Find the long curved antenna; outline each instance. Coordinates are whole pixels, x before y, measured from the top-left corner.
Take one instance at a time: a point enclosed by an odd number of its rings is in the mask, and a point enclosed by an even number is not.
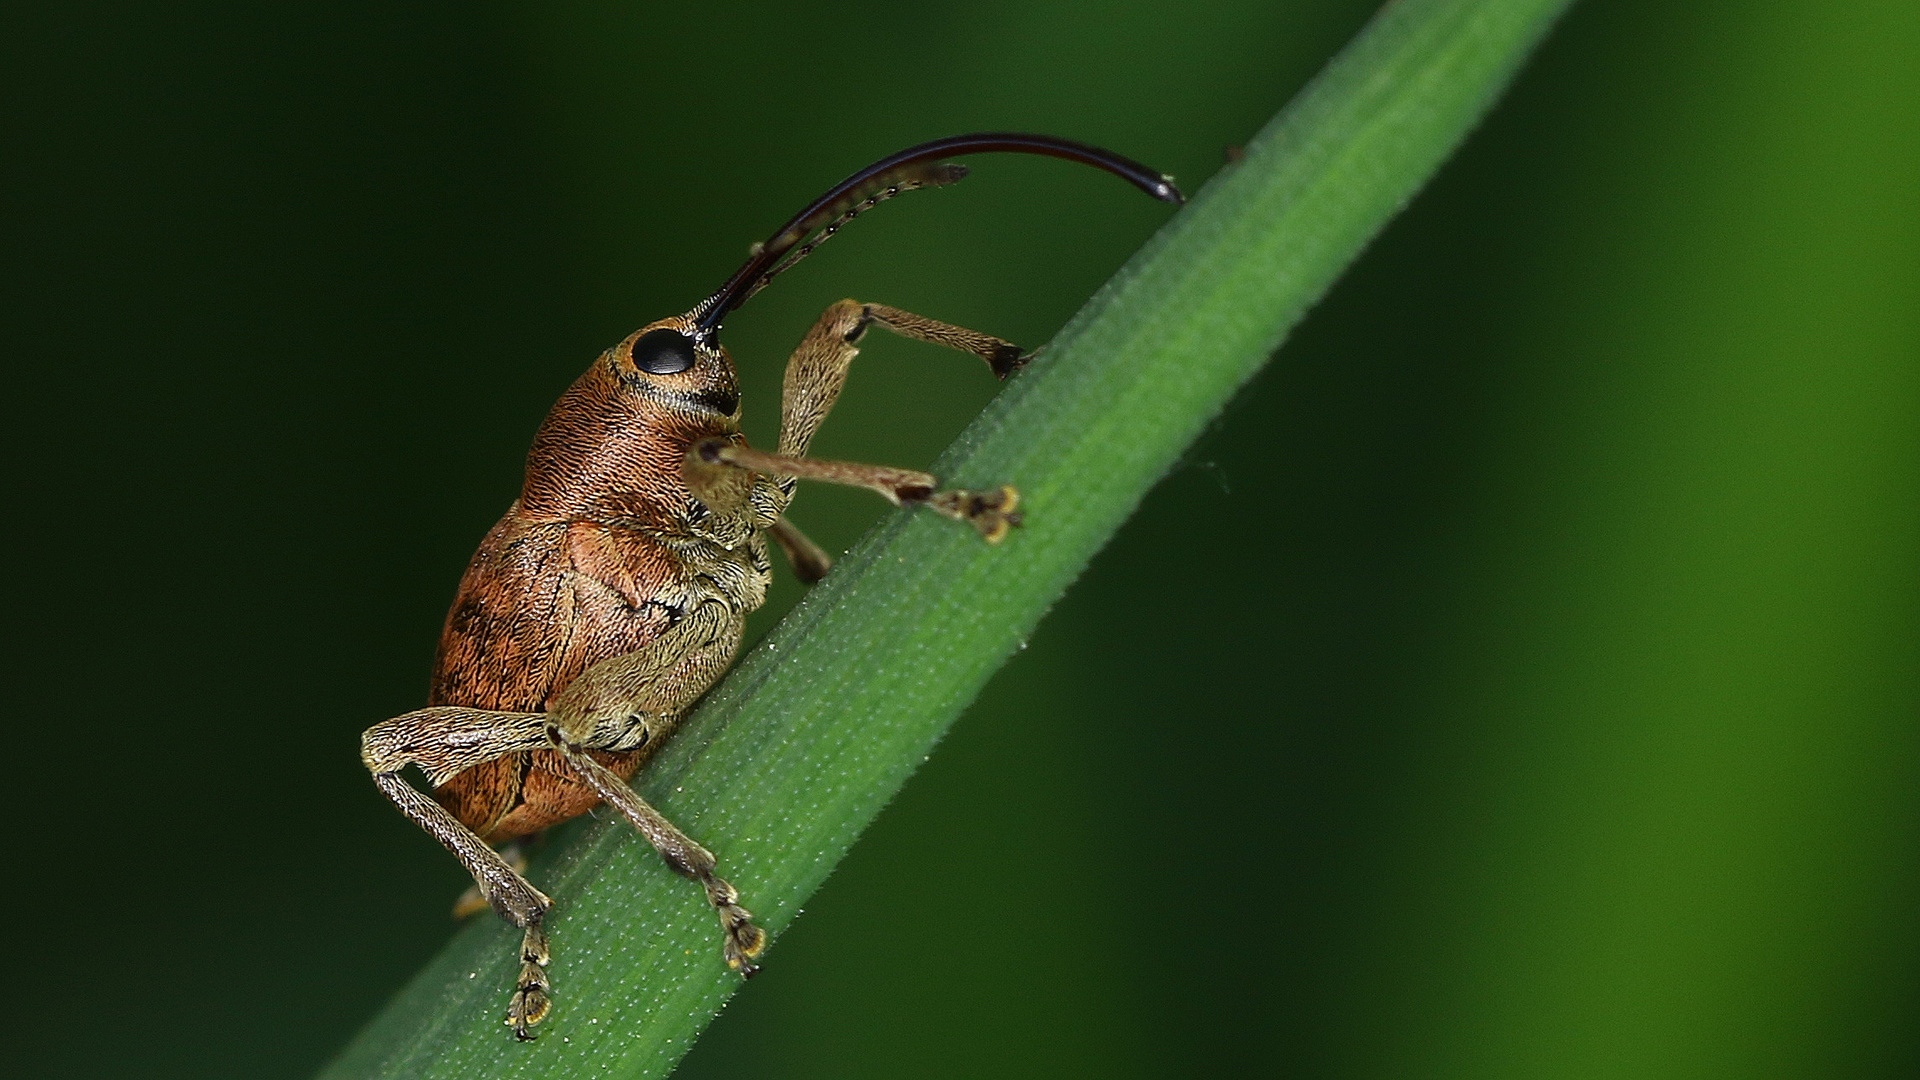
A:
[[[882,201],[904,191],[955,183],[968,173],[964,166],[940,163],[952,157],[978,153],[1005,152],[1053,156],[1100,168],[1123,178],[1153,198],[1178,205],[1185,197],[1167,176],[1134,161],[1102,149],[1066,139],[1026,133],[992,132],[946,137],[900,151],[850,175],[794,216],[755,251],[719,290],[695,308],[696,336],[711,342],[727,313],[739,307],[777,274],[792,266],[844,223]]]

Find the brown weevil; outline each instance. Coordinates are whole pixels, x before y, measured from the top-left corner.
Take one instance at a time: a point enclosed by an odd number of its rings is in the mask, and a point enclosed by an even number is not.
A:
[[[708,852],[638,796],[625,782],[731,663],[742,641],[744,618],[762,604],[771,573],[766,537],[771,535],[803,581],[819,580],[831,559],[784,518],[799,478],[869,488],[898,505],[921,506],[974,527],[991,544],[1020,522],[1017,491],[940,489],[936,477],[912,470],[808,458],[808,444],[839,395],[862,334],[872,327],[979,356],[1004,380],[1027,359],[1010,342],[881,305],[842,300],[824,312],[787,361],[777,448],[751,449],[742,436],[736,370],[717,337],[724,317],[858,214],[903,191],[954,183],[967,173],[949,158],[988,151],[1049,155],[1105,169],[1164,202],[1183,201],[1168,177],[1116,154],[1070,141],[1028,134],[984,133],[937,140],[896,153],[849,176],[788,221],[715,293],[686,312],[650,323],[602,354],[556,403],[534,438],[520,495],[483,541],[460,582],[438,646],[428,707],[376,724],[362,736],[362,759],[386,797],[462,861],[486,904],[524,932],[520,970],[505,1022],[527,1040],[550,1009],[546,917],[553,905],[493,846],[551,826],[605,802],[632,824],[674,870],[702,886],[722,925],[722,954],[729,968],[749,976],[766,940]],[[418,767],[434,791],[430,798],[402,779],[406,766]]]

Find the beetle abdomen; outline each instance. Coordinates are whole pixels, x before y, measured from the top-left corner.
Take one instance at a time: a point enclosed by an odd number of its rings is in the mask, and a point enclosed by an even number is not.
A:
[[[593,663],[643,647],[670,626],[678,613],[667,599],[676,591],[671,558],[645,533],[592,522],[531,522],[519,517],[517,503],[488,534],[471,562],[450,609],[437,656],[429,703],[518,712],[543,711],[563,688]],[[461,772],[436,789],[435,797],[464,824],[493,843],[567,820],[591,808],[599,799],[568,770],[557,753],[543,751],[511,754]],[[595,756],[625,778],[638,767],[642,752],[595,752]]]
[[[593,790],[577,780],[556,751],[542,750],[511,754],[464,771],[435,791],[436,800],[489,843],[495,844],[564,822],[591,809],[601,801]],[[647,750],[622,752],[588,751],[623,779],[630,778],[645,758]]]

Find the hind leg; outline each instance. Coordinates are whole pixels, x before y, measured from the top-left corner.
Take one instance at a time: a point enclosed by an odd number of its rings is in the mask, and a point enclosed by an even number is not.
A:
[[[399,773],[410,764],[421,768],[435,786],[465,769],[515,752],[547,747],[545,714],[500,712],[454,707],[437,707],[417,711],[377,724],[362,735],[362,756],[378,787],[402,812],[454,854],[473,877],[480,895],[500,916],[523,930],[520,971],[506,1021],[519,1039],[528,1040],[551,1006],[546,970],[550,957],[543,921],[553,902],[528,882],[506,859],[434,800],[411,786]]]
[[[494,911],[524,930],[520,974],[506,1020],[518,1038],[528,1039],[550,1009],[549,956],[543,922],[553,902],[518,874],[504,857],[436,802],[407,783],[399,773],[409,765],[419,766],[436,787],[467,769],[510,753],[544,749],[558,750],[574,771],[637,829],[673,869],[701,884],[723,927],[723,958],[732,969],[750,976],[767,939],[738,901],[738,890],[715,873],[716,860],[589,754],[590,750],[633,751],[652,744],[669,733],[683,711],[724,672],[739,644],[742,620],[720,603],[694,604],[671,628],[643,648],[593,665],[556,698],[550,713],[515,713],[446,706],[423,709],[377,724],[362,736],[363,759],[382,791],[406,814],[459,858]]]

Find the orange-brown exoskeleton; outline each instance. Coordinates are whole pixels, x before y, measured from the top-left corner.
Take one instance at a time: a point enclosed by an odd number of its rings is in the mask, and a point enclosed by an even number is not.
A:
[[[714,294],[687,312],[650,323],[602,354],[562,396],[535,436],[520,496],[485,538],[463,577],[439,642],[428,707],[376,724],[362,735],[362,757],[386,797],[462,861],[486,904],[524,931],[520,972],[505,1021],[524,1040],[549,1010],[545,919],[552,906],[493,846],[609,804],[635,827],[675,871],[699,883],[720,918],[724,963],[747,976],[767,941],[708,852],[635,794],[626,781],[730,664],[740,646],[745,616],[761,604],[771,575],[766,538],[770,534],[804,580],[818,580],[830,559],[783,518],[799,478],[865,487],[899,505],[922,506],[972,526],[991,544],[1020,522],[1015,489],[941,489],[935,477],[911,470],[807,458],[808,443],[838,397],[861,336],[873,327],[980,356],[1004,379],[1026,359],[1007,341],[884,306],[845,300],[828,307],[787,362],[778,446],[771,452],[750,448],[739,432],[740,404],[734,367],[717,339],[723,317],[851,218],[900,191],[955,182],[966,173],[950,157],[992,151],[1046,154],[1100,167],[1171,203],[1182,197],[1165,176],[1106,151],[1062,140],[1024,134],[976,134],[918,145],[853,174],[789,221]],[[434,790],[430,798],[402,779],[406,766],[418,767]]]

